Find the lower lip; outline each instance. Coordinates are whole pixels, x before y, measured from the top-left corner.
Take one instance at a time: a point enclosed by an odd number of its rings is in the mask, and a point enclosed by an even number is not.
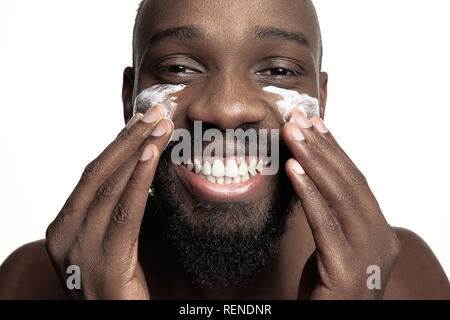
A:
[[[181,165],[174,165],[175,171],[189,191],[194,197],[208,201],[219,202],[239,202],[255,200],[259,196],[261,191],[268,191],[268,188],[263,187],[268,185],[271,176],[259,174],[242,183],[223,185],[213,183],[203,178]]]

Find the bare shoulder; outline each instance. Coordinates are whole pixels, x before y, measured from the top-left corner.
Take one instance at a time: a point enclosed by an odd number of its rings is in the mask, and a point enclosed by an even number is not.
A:
[[[55,271],[47,254],[45,246],[45,240],[40,240],[22,246],[13,252],[3,263],[0,267],[0,299],[67,299],[68,297],[63,289]]]
[[[402,228],[394,228],[401,245],[401,251],[385,292],[384,299],[450,299],[450,283],[445,273],[438,260],[430,248],[421,237],[409,230]]]

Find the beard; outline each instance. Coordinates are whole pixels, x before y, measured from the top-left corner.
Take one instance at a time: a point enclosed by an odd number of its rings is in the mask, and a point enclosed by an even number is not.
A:
[[[160,216],[165,227],[164,236],[171,241],[185,270],[191,277],[194,283],[212,288],[224,288],[239,284],[244,285],[253,281],[270,259],[277,255],[279,248],[279,240],[287,230],[288,222],[296,197],[284,170],[279,171],[275,184],[271,186],[272,190],[270,196],[250,202],[223,203],[200,200],[196,199],[184,192],[180,192],[183,188],[173,169],[170,155],[173,144],[171,143],[162,154],[153,181],[153,195],[161,205]],[[280,155],[285,154],[287,149],[280,150]]]

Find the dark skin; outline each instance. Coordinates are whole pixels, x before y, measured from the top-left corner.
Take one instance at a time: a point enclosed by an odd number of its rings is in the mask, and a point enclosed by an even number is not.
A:
[[[325,113],[328,75],[320,70],[320,35],[312,6],[308,1],[244,1],[210,2],[192,1],[151,1],[144,8],[143,16],[152,18],[138,21],[137,65],[125,69],[123,91],[124,114],[127,125],[101,154],[87,166],[79,182],[56,218],[48,228],[46,239],[19,248],[5,261],[0,270],[0,298],[62,299],[67,298],[102,299],[194,298],[207,299],[222,298],[235,299],[450,299],[450,285],[442,268],[430,249],[418,236],[408,230],[389,227],[364,177],[336,141],[321,119],[316,117],[309,121],[299,111],[293,114],[293,121],[283,125],[273,97],[262,92],[261,86],[273,85],[299,91],[321,99],[321,115]],[[170,252],[170,245],[161,239],[159,227],[155,221],[141,230],[144,211],[154,209],[147,204],[148,192],[161,154],[173,130],[172,121],[162,119],[162,114],[149,122],[149,115],[132,117],[132,100],[142,89],[164,82],[183,83],[188,86],[179,97],[180,105],[174,118],[175,127],[190,128],[194,120],[207,122],[221,129],[236,128],[246,123],[257,123],[266,128],[279,128],[293,158],[286,162],[285,169],[299,199],[290,222],[290,227],[280,241],[280,253],[269,262],[253,284],[247,287],[237,286],[219,290],[193,285]],[[181,26],[194,26],[205,34],[190,39],[166,38],[148,48],[147,43],[157,31]],[[302,35],[308,42],[276,37],[256,38],[252,32],[259,26],[268,26]],[[79,265],[82,271],[82,291],[64,291],[65,268],[69,264]],[[366,285],[368,265],[379,265],[382,273],[381,290],[369,290]],[[150,66],[165,56],[162,72],[156,74]],[[138,242],[140,230],[146,235]]]

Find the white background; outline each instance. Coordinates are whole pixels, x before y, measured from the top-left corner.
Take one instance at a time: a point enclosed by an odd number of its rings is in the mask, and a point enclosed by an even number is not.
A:
[[[450,67],[450,0],[412,0],[317,0],[316,4],[322,27],[324,47],[324,68],[329,74],[329,97],[326,118],[329,127],[347,152],[365,174],[390,224],[408,228],[419,234],[431,247],[450,275],[449,227],[450,223],[450,151],[448,121],[450,117],[449,87]],[[132,31],[138,0],[20,1],[0,1],[0,245],[0,263],[17,247],[25,243],[43,238],[47,226],[58,212],[75,185],[84,166],[99,153],[123,126],[121,98],[122,70],[131,63],[131,49]]]

